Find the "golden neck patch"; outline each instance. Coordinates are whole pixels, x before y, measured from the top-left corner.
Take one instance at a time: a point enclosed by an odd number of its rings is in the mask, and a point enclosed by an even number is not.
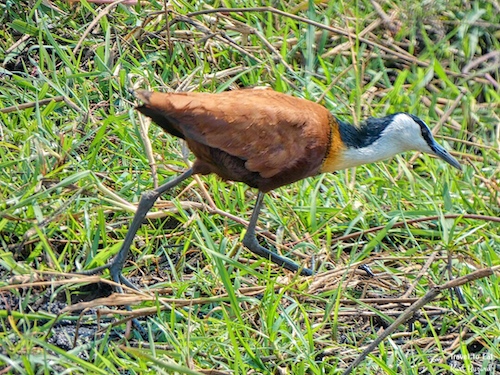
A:
[[[346,147],[343,143],[340,135],[339,126],[335,118],[331,115],[330,122],[330,126],[331,130],[329,140],[329,147],[324,159],[320,168],[320,173],[333,172],[339,170],[342,163],[342,154]]]

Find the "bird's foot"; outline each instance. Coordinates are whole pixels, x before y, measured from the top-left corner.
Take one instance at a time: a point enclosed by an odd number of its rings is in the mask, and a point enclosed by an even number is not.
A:
[[[278,254],[271,250],[264,247],[259,244],[255,236],[251,234],[252,235],[245,235],[243,243],[247,248],[255,254],[261,257],[268,259],[274,263],[284,268],[294,272],[298,272],[302,275],[306,276],[310,276],[314,274],[312,270],[301,266],[289,259]]]
[[[122,267],[118,262],[110,262],[105,265],[93,268],[89,270],[85,270],[77,273],[84,275],[93,275],[101,273],[108,269],[113,280],[118,285],[114,287],[117,293],[124,293],[122,286],[123,285],[134,290],[139,291],[139,288],[133,284],[123,275],[121,271]],[[142,327],[141,322],[136,318],[132,318],[132,323],[137,330],[140,335],[145,339],[147,339],[147,334],[146,330]],[[127,305],[125,308],[126,310],[131,311],[131,307]]]
[[[106,270],[109,270],[112,279],[115,283],[119,284],[120,286],[116,287],[117,292],[123,293],[123,288],[122,290],[121,285],[124,285],[129,288],[139,291],[139,288],[131,282],[122,274],[121,269],[122,271],[122,266],[116,262],[110,262],[104,265],[96,267],[89,270],[84,270],[76,273],[83,275],[92,275],[99,274]]]

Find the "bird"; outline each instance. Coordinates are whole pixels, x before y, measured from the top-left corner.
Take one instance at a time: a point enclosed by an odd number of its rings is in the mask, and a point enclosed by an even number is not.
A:
[[[135,95],[143,104],[136,109],[174,137],[183,139],[196,158],[191,167],[176,177],[156,188],[142,194],[137,210],[118,254],[111,262],[85,273],[96,273],[107,268],[115,282],[132,286],[121,273],[134,238],[147,213],[161,195],[194,174],[215,174],[224,180],[240,182],[258,190],[256,201],[242,244],[252,252],[286,269],[306,275],[312,275],[313,271],[260,245],[256,237],[256,225],[265,194],[272,190],[315,175],[337,171],[390,158],[397,154],[413,150],[436,156],[461,171],[461,165],[445,148],[436,142],[427,124],[415,115],[400,112],[379,118],[369,118],[357,127],[339,119],[323,106],[314,102],[269,89],[240,89],[217,93],[195,92],[166,93],[136,89]]]

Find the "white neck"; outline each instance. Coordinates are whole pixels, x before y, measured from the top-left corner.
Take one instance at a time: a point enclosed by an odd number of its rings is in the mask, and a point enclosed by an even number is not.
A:
[[[420,126],[409,116],[403,113],[397,115],[387,127],[382,132],[379,138],[375,141],[367,146],[358,148],[350,147],[342,151],[340,158],[335,166],[337,170],[358,166],[364,164],[373,163],[390,158],[400,153],[411,150],[418,150],[427,152],[431,151],[425,140],[421,136]]]

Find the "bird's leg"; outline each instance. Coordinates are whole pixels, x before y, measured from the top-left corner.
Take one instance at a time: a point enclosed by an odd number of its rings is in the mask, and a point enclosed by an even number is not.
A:
[[[154,189],[146,192],[142,194],[138,207],[123,243],[116,257],[109,263],[103,266],[97,267],[93,269],[80,272],[82,274],[90,275],[98,273],[105,269],[109,269],[112,279],[117,283],[122,283],[130,287],[135,288],[121,273],[129,252],[131,246],[138,230],[142,224],[147,214],[159,197],[168,190],[174,187],[193,174],[193,170],[189,169],[170,181],[169,181]]]
[[[254,209],[245,235],[243,239],[243,243],[250,251],[259,256],[270,260],[274,263],[287,269],[295,272],[300,270],[301,274],[309,276],[313,274],[313,271],[307,268],[300,268],[299,265],[287,258],[283,257],[272,251],[260,245],[257,240],[255,230],[259,214],[263,203],[264,193],[259,191]]]

